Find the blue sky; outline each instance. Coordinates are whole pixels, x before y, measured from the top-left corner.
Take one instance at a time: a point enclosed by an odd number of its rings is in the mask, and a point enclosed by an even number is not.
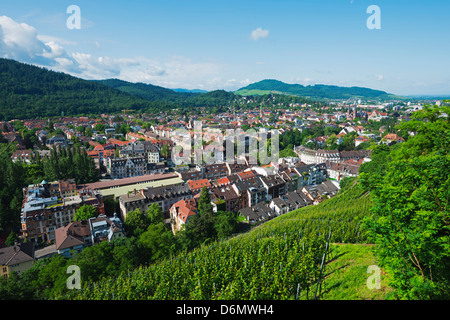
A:
[[[286,1],[222,0],[109,1],[18,0],[1,2],[0,11],[0,56],[47,67],[87,79],[118,78],[133,82],[144,82],[171,88],[180,88],[212,90],[216,89],[235,90],[248,84],[268,78],[305,85],[322,84],[369,87],[403,95],[426,94],[450,94],[450,21],[447,16],[450,8],[450,1],[380,0],[302,0]],[[369,30],[365,23],[371,15],[366,12],[369,5],[378,5],[381,11],[381,30]],[[70,5],[77,5],[81,11],[81,29],[68,29],[66,22],[70,15],[66,11]]]

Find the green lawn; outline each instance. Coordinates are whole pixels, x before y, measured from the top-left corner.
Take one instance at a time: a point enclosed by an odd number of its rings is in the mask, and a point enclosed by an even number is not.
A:
[[[320,297],[321,300],[383,300],[385,295],[391,290],[386,284],[385,278],[382,270],[380,275],[381,285],[381,289],[369,289],[367,285],[367,279],[375,273],[367,273],[368,266],[377,265],[377,261],[372,251],[373,246],[361,244],[333,244],[331,247],[331,252],[328,257],[326,266],[324,272],[324,282],[322,286],[322,293]]]

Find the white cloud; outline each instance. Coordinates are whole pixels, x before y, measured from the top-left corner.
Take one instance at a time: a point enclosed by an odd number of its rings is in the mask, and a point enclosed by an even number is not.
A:
[[[58,43],[61,45],[77,45],[77,42],[71,41],[57,37],[47,35],[37,34],[37,39],[45,43],[52,42]]]
[[[50,67],[58,67],[60,62],[64,62],[66,66],[68,62],[60,59],[66,59],[70,59],[63,47],[57,42],[57,38],[38,35],[36,29],[25,23],[19,23],[6,16],[0,16],[0,56],[24,62]]]
[[[19,23],[6,16],[0,16],[0,56],[48,68],[53,70],[67,73],[77,77],[90,80],[97,79],[116,78],[132,82],[143,82],[170,88],[186,88],[190,89],[199,88],[202,83],[205,90],[212,90],[226,86],[230,87],[237,83],[237,79],[230,81],[221,79],[218,75],[223,73],[225,68],[216,61],[194,61],[189,58],[181,56],[166,57],[162,61],[145,57],[119,58],[104,56],[98,56],[92,53],[77,51],[69,52],[65,49],[64,45],[73,46],[78,44],[48,35],[39,35],[36,29],[26,23]],[[96,48],[100,47],[98,42],[91,42]]]
[[[384,79],[384,76],[380,74],[376,75],[375,76],[376,80],[381,81]]]
[[[0,55],[10,58],[15,58],[30,59],[38,57],[38,55],[46,51],[46,47],[44,43],[37,39],[37,33],[34,28],[24,23],[18,23],[6,16],[0,16]]]
[[[251,32],[251,37],[256,41],[263,38],[267,38],[269,34],[269,32],[268,30],[264,30],[260,27]]]

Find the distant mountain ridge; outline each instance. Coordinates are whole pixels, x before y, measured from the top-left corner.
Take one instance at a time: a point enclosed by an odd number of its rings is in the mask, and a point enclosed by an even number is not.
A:
[[[191,92],[186,91],[182,92],[178,92],[171,89],[166,88],[150,84],[140,83],[133,83],[122,80],[116,79],[107,79],[105,80],[93,80],[94,82],[98,82],[107,86],[129,94],[131,94],[152,101],[166,100],[167,101],[175,101],[181,98],[187,98],[196,94]]]
[[[0,58],[0,120],[25,119],[59,116],[76,116],[83,115],[120,112],[123,108],[138,110],[157,110],[150,101],[115,89],[98,82],[85,80],[60,72],[53,71],[32,65],[18,62],[14,60]]]
[[[84,80],[62,72],[57,72],[41,67],[4,58],[0,58],[0,121],[16,119],[28,119],[61,116],[99,115],[103,113],[117,113],[124,109],[129,109],[156,114],[174,108],[190,109],[200,107],[221,107],[226,105],[237,97],[233,93],[222,90],[217,90],[204,93],[188,92],[177,92],[171,89],[143,83],[132,83],[118,79],[98,80]]]
[[[178,91],[145,83],[133,83],[117,79],[97,80],[85,80],[63,73],[9,59],[0,58],[0,121],[15,119],[28,119],[44,117],[64,116],[97,115],[104,113],[117,113],[124,109],[129,109],[156,114],[169,109],[178,108],[189,110],[212,107],[225,112],[230,104],[243,95],[261,95],[273,93],[279,93],[289,99],[312,100],[341,99],[356,98],[360,97],[380,100],[391,99],[395,96],[382,91],[356,87],[347,88],[341,87],[320,85],[312,86],[290,85],[277,80],[264,80],[250,85],[235,92],[220,90],[204,92],[182,89]]]
[[[198,89],[186,89],[178,88],[176,89],[172,89],[173,91],[180,92],[197,93],[206,93],[209,91]]]
[[[298,84],[288,84],[278,80],[270,79],[266,79],[241,88],[233,93],[244,96],[249,95],[261,95],[273,93],[279,94],[292,95],[313,99],[344,99],[359,98],[385,100],[398,99],[404,99],[403,97],[397,96],[384,91],[361,87],[343,87],[332,85],[324,85],[318,84],[310,86],[305,86]]]

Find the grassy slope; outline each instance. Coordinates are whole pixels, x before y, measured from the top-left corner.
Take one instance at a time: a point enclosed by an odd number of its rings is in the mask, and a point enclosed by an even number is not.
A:
[[[226,241],[205,246],[185,255],[175,256],[176,267],[166,260],[139,271],[126,280],[120,281],[112,280],[118,284],[114,287],[98,285],[96,296],[86,291],[75,298],[90,299],[110,297],[117,289],[133,300],[147,297],[161,299],[194,299],[199,297],[192,285],[175,282],[168,287],[177,287],[175,296],[166,289],[162,288],[161,280],[169,281],[173,272],[196,269],[193,261],[205,259],[199,269],[229,273],[224,281],[223,276],[214,278],[215,282],[222,281],[221,287],[217,286],[217,293],[209,298],[216,299],[241,299],[230,291],[230,285],[242,285],[239,279],[248,275],[242,259],[254,264],[251,268],[253,276],[245,281],[258,282],[274,285],[274,279],[266,279],[265,274],[278,274],[278,262],[284,259],[277,254],[277,261],[266,261],[266,266],[260,266],[261,261],[254,255],[264,254],[266,245],[277,246],[283,256],[284,247],[291,248],[297,242],[299,231],[304,239],[320,238],[322,242],[330,229],[332,230],[331,247],[324,271],[325,278],[319,299],[346,300],[381,299],[388,288],[369,290],[366,285],[367,277],[367,266],[376,265],[376,260],[371,251],[371,246],[366,244],[363,231],[359,223],[364,216],[368,214],[371,203],[370,195],[364,194],[356,185],[345,192],[316,206],[306,207],[274,219],[248,232]],[[205,282],[205,273],[194,272],[187,281],[195,284],[199,281]],[[288,285],[291,289],[285,298],[292,299],[296,296],[291,286],[297,282],[287,281],[280,273],[280,278],[287,282],[281,284],[281,288]],[[313,252],[320,262],[323,251],[322,247]],[[314,281],[310,287],[309,300],[313,297],[316,286]],[[180,297],[177,290],[189,291]],[[302,291],[299,298],[306,299],[306,294]],[[300,259],[290,267],[300,266]],[[299,258],[294,255],[286,261]],[[148,295],[138,295],[136,291],[144,293]],[[274,290],[275,297],[281,297]],[[348,244],[335,244],[338,242],[345,242]],[[138,284],[143,287],[137,291]],[[265,268],[272,268],[269,273]],[[247,298],[254,296],[250,293]],[[103,295],[103,291],[110,293]],[[262,297],[259,293],[255,297]]]
[[[386,294],[391,290],[386,284],[382,273],[381,276],[381,289],[369,289],[366,284],[368,277],[372,275],[367,273],[368,266],[377,264],[376,258],[372,253],[373,246],[361,244],[332,244],[332,252],[326,266],[325,277],[321,299],[324,300],[382,300]]]

